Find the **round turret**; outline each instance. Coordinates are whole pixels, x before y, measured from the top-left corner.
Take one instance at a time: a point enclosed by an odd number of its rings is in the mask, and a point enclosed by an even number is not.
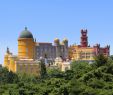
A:
[[[62,44],[66,46],[67,48],[68,46],[68,41],[65,37],[62,42]]]
[[[55,38],[54,41],[55,45],[59,45],[60,41],[58,38]]]
[[[69,39],[65,38],[63,40],[64,43],[68,42],[68,40]]]
[[[21,59],[34,59],[35,57],[35,53],[34,55],[35,49],[35,44],[34,39],[32,34],[27,28],[26,26],[25,28],[21,33],[18,39],[18,57]]]

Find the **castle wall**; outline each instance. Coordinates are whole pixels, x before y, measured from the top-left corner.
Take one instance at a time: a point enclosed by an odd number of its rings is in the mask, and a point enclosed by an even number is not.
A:
[[[36,48],[36,59],[39,59],[41,57],[49,59],[55,59],[56,57],[55,47],[51,44],[53,43],[37,43]]]

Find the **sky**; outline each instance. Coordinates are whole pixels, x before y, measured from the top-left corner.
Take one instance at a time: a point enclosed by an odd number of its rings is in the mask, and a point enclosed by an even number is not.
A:
[[[24,27],[28,27],[28,30],[32,32],[33,36],[37,39],[37,42],[49,42],[53,43],[54,39],[58,38],[62,41],[63,38],[67,38],[69,41],[69,45],[74,44],[80,44],[80,30],[83,29],[87,29],[88,31],[88,41],[91,47],[97,43],[101,43],[99,44],[103,47],[107,45],[107,44],[110,45],[110,53],[113,54],[113,0],[0,0],[0,63],[2,64],[4,59],[4,55],[6,51],[7,46],[9,47],[11,52],[15,55],[17,55],[18,46],[17,48],[18,43],[17,40],[22,30],[24,30]]]

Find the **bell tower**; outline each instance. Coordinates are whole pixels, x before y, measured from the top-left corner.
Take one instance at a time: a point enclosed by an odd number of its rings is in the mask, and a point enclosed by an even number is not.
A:
[[[82,29],[81,32],[81,46],[83,47],[87,47],[88,45],[88,40],[87,33],[87,29],[85,30]]]

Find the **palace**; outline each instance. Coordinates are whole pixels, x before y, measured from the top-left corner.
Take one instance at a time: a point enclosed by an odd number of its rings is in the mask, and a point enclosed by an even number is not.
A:
[[[36,42],[36,39],[34,39],[32,34],[27,28],[26,26],[25,28],[21,33],[19,36],[18,41],[18,55],[16,56],[12,54],[9,50],[9,49],[8,47],[5,55],[4,58],[4,66],[8,68],[9,70],[10,72],[10,70],[14,72],[21,72],[35,74],[39,74],[41,68],[40,68],[39,64],[39,60],[42,59],[46,59],[46,61],[44,62],[51,63],[49,62],[53,63],[56,58],[59,57],[60,57],[65,60],[67,57],[68,59],[68,40],[66,39],[63,40],[61,44],[59,40],[57,37],[54,41],[54,45],[51,44],[53,43],[41,42]]]
[[[61,44],[59,40],[57,37],[54,41],[54,45],[51,44],[53,43],[41,42],[36,42],[36,39],[34,40],[33,36],[30,31],[26,28],[25,29],[25,30],[21,32],[21,33],[18,39],[18,57],[22,59],[23,58],[36,59],[34,60],[42,58],[47,58],[49,60],[55,60],[56,57],[63,57],[61,58],[66,59],[68,56],[68,40],[66,39],[63,40]]]
[[[45,58],[47,58],[49,60],[55,60],[56,57],[62,57],[64,59],[68,58],[68,40],[66,39],[63,40],[61,44],[59,40],[57,37],[54,41],[54,45],[52,45],[52,43],[37,42],[35,44],[35,51],[36,49],[35,59],[39,59],[40,57]]]
[[[103,54],[105,56],[109,56],[110,52],[110,46],[108,46],[108,45],[104,47],[100,47],[100,44],[97,44],[92,47],[88,45],[88,41],[87,30],[81,30],[81,44],[79,45],[73,45],[69,47],[69,58],[70,58],[77,61],[85,61],[90,62],[94,61],[94,57],[100,54]]]
[[[97,55],[102,54],[105,56],[109,56],[110,52],[110,46],[107,45],[106,47],[100,47],[100,44],[96,44],[95,46],[91,47],[88,44],[87,30],[81,30],[81,44],[79,45],[74,45],[68,46],[68,41],[66,38],[61,42],[57,37],[54,41],[54,45],[51,44],[53,43],[43,42],[36,42],[36,38],[35,40],[31,32],[25,27],[25,28],[20,34],[18,38],[18,55],[13,55],[10,51],[8,47],[5,55],[4,58],[4,66],[8,68],[9,71],[18,72],[27,73],[29,74],[40,75],[41,67],[39,63],[40,63],[40,59],[44,59],[45,64],[51,68],[57,67],[58,68],[62,71],[65,71],[71,68],[70,67],[71,60],[81,61],[85,61],[90,62],[94,61],[94,57]]]

